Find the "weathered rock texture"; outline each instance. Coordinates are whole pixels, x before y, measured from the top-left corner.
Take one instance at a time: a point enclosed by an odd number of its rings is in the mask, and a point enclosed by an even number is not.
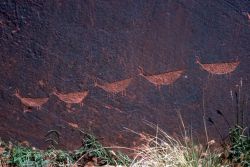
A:
[[[192,128],[194,134],[204,138],[203,117],[203,112],[214,119],[222,134],[226,134],[225,129],[226,125],[222,118],[215,114],[215,110],[219,108],[233,125],[235,115],[230,95],[230,90],[236,90],[235,85],[240,83],[241,77],[243,81],[244,93],[249,95],[250,79],[250,32],[249,1],[209,0],[102,0],[0,0],[0,137],[6,140],[10,139],[29,142],[37,147],[46,147],[44,140],[47,131],[53,129],[57,130],[61,133],[60,146],[72,149],[81,145],[80,134],[75,128],[80,128],[101,138],[104,143],[112,145],[123,145],[132,146],[137,144],[137,137],[133,134],[125,132],[124,127],[141,132],[150,132],[149,128],[142,122],[145,120],[157,124],[171,134],[179,133],[180,122],[175,111],[180,111],[187,127]],[[214,128],[208,124],[208,131],[210,138],[220,138]],[[249,123],[246,113],[245,123]]]

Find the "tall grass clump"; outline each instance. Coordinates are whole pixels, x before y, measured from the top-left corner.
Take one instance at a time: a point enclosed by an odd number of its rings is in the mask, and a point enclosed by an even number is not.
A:
[[[164,131],[160,130],[158,130],[164,134],[164,138],[159,138],[158,136],[154,136],[146,135],[148,136],[143,136],[146,141],[146,144],[142,146],[138,151],[137,149],[137,154],[132,164],[132,167],[138,167],[149,166],[147,167],[159,166],[159,167],[168,165],[171,166],[185,166],[186,162],[185,155],[186,148],[177,140],[176,140],[168,135],[164,132]]]
[[[145,144],[137,150],[137,153],[130,167],[220,167],[220,159],[218,153],[212,153],[208,147],[215,142],[213,140],[208,143],[206,147],[204,147],[201,145],[195,145],[192,140],[192,136],[188,137],[187,135],[183,137],[183,141],[170,136],[163,130],[158,127],[158,126],[148,122],[145,123],[156,130],[156,136],[141,134],[139,133],[137,134],[144,138]]]

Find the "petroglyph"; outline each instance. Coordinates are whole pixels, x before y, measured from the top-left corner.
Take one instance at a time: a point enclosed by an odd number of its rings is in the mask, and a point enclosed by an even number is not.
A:
[[[202,69],[203,69],[212,74],[214,74],[221,75],[230,73],[234,71],[235,71],[235,70],[238,66],[240,62],[240,61],[231,62],[227,63],[219,63],[203,64],[201,63],[198,57],[196,59],[196,63],[200,65]]]
[[[62,101],[68,105],[69,108],[71,105],[72,104],[80,104],[78,105],[83,106],[83,101],[87,96],[89,92],[89,91],[76,92],[68,93],[62,94],[64,93],[59,93],[58,91],[54,91],[53,94],[56,96]]]
[[[121,95],[126,95],[126,90],[130,83],[131,83],[132,79],[133,78],[129,78],[127,79],[118,81],[110,83],[98,84],[95,80],[94,86],[97,87],[98,87],[109,93],[116,94],[121,92],[123,94]]]
[[[29,107],[34,107],[38,110],[40,110],[43,104],[45,104],[48,100],[50,98],[30,98],[22,97],[20,94],[19,90],[17,89],[15,93],[13,94],[19,99],[20,99],[21,102],[24,106]],[[25,109],[24,112],[25,112],[30,110]]]
[[[172,71],[168,72],[155,75],[146,75],[145,76],[144,71],[142,67],[139,67],[139,71],[140,71],[139,75],[143,77],[147,80],[153,84],[158,88],[160,88],[160,86],[165,85],[169,85],[173,84],[176,80],[180,78],[184,72],[184,70],[180,70]]]
[[[78,124],[76,124],[71,122],[67,122],[68,125],[73,128],[77,128],[75,129],[79,128]]]

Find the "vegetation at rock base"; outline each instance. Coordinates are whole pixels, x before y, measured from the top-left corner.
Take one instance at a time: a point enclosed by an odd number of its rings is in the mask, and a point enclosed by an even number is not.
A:
[[[11,143],[5,143],[2,141],[0,141],[0,166],[9,166],[32,167],[44,167],[51,166],[49,167],[55,166],[55,167],[59,166],[66,167],[79,166],[83,166],[90,162],[96,166],[108,165],[107,164],[116,166],[117,165],[129,165],[131,162],[130,158],[126,155],[120,152],[115,152],[109,149],[102,146],[96,139],[93,135],[86,134],[83,140],[83,145],[78,149],[74,151],[57,150],[51,147],[47,150],[39,150],[34,148],[21,146],[22,145],[14,145]]]
[[[156,129],[157,133],[155,136],[150,135],[146,134],[137,134],[142,136],[145,140],[145,144],[141,148],[137,150],[137,155],[130,166],[135,167],[165,167],[169,166],[174,167],[229,167],[233,166],[240,167],[250,167],[250,137],[246,135],[244,129],[239,126],[236,126],[230,129],[228,141],[223,141],[223,144],[217,150],[210,147],[216,142],[213,140],[209,141],[205,146],[197,144],[193,141],[192,136],[188,137],[188,136],[183,137],[183,140],[179,140],[172,137],[155,125],[147,123],[151,127]]]
[[[210,149],[210,146],[214,144],[214,140],[209,141],[205,147],[200,144],[195,144],[191,138],[186,136],[183,141],[178,140],[170,136],[157,126],[148,123],[149,127],[156,128],[157,134],[154,136],[147,134],[143,134],[137,133],[144,139],[145,143],[140,148],[135,151],[135,157],[133,161],[126,155],[119,152],[115,152],[102,146],[96,139],[94,136],[87,134],[82,147],[74,151],[69,151],[57,150],[53,148],[46,150],[40,150],[30,147],[26,147],[19,145],[14,145],[11,143],[0,142],[0,166],[7,166],[34,167],[60,166],[64,167],[71,166],[83,166],[91,162],[92,165],[99,166],[111,165],[114,166],[122,165],[120,166],[143,167],[164,167],[168,166],[175,167],[214,167],[229,166],[246,167],[250,166],[250,137],[244,134],[246,129],[241,128],[240,126],[236,126],[230,129],[229,137],[229,141],[224,143],[224,146],[218,150]]]
[[[229,137],[229,141],[223,143],[224,145],[218,150],[210,149],[210,146],[214,144],[214,140],[209,141],[205,147],[200,144],[195,144],[192,137],[186,137],[181,141],[170,136],[157,126],[148,123],[149,127],[156,128],[157,134],[154,136],[147,134],[137,133],[143,138],[145,142],[139,149],[135,150],[135,157],[133,161],[126,155],[119,152],[115,152],[102,146],[93,135],[86,134],[83,145],[82,147],[74,151],[69,151],[57,150],[53,148],[46,150],[40,150],[30,147],[26,147],[19,145],[14,145],[11,143],[0,142],[0,166],[10,166],[31,167],[36,166],[36,167],[59,166],[65,167],[70,166],[84,166],[90,162],[96,166],[100,166],[111,165],[116,166],[118,165],[136,167],[164,167],[168,166],[175,167],[204,167],[239,166],[246,167],[250,166],[250,137],[244,134],[246,129],[241,128],[240,126],[236,126],[230,129]]]

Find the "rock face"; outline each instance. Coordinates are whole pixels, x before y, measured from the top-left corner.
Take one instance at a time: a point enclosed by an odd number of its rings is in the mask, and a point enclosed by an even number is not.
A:
[[[60,132],[60,147],[65,147],[71,149],[78,147],[81,143],[81,135],[77,129],[96,135],[106,144],[132,146],[138,144],[136,135],[126,132],[124,127],[140,132],[155,132],[144,124],[144,120],[157,124],[171,134],[179,133],[180,121],[175,111],[180,111],[187,127],[193,129],[194,135],[204,138],[205,134],[203,126],[203,113],[207,117],[213,117],[222,134],[226,134],[224,120],[214,111],[219,110],[225,114],[229,122],[233,124],[236,117],[230,94],[230,90],[236,91],[235,85],[239,84],[242,78],[243,87],[241,95],[250,93],[250,22],[249,18],[250,6],[249,1],[238,1],[233,2],[226,0],[219,1],[215,0],[206,1],[188,0],[149,0],[145,1],[115,0],[84,0],[66,1],[58,0],[50,1],[28,0],[19,1],[11,0],[1,0],[0,5],[0,131],[0,137],[6,140],[13,139],[21,141],[28,141],[32,144],[39,147],[46,147],[45,136],[49,130],[56,130]],[[209,138],[220,138],[212,125],[207,124]],[[245,124],[249,124],[248,118],[250,114],[245,114]]]

